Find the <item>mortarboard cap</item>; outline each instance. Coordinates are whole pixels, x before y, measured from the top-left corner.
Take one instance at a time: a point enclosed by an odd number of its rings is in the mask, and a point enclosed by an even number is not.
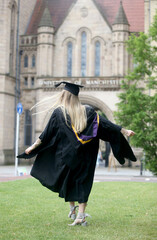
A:
[[[80,89],[78,89],[84,87],[81,85],[71,83],[63,81],[57,84],[55,84],[55,87],[57,87],[61,85],[62,83],[65,84],[64,89],[70,92],[76,96],[78,96],[79,92]]]

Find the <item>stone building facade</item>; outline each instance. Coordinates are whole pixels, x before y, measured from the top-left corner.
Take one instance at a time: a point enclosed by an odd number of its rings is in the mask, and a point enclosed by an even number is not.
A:
[[[39,135],[45,125],[46,119],[45,114],[32,116],[29,110],[35,103],[46,97],[51,96],[62,89],[61,88],[55,89],[54,84],[59,81],[63,80],[85,85],[80,94],[80,99],[84,104],[88,104],[104,112],[108,119],[114,121],[113,113],[116,108],[121,80],[125,78],[127,71],[133,67],[131,59],[126,50],[125,42],[132,32],[144,31],[144,26],[147,32],[149,26],[149,22],[155,12],[156,4],[156,0],[131,0],[122,0],[58,0],[20,0],[20,37],[19,41],[20,45],[20,76],[21,96],[20,100],[23,105],[23,113],[20,119],[20,148],[30,145]],[[0,127],[0,164],[9,163],[15,160],[12,156],[14,148],[15,124],[15,91],[16,57],[17,1],[18,0],[1,0],[0,5],[0,21],[2,24],[0,31],[2,37],[0,41],[0,80],[1,84],[0,99],[1,110]]]
[[[4,164],[10,161],[14,161],[14,155],[15,123],[15,88],[16,66],[16,44],[17,22],[17,13],[18,9],[17,4],[17,0],[1,0],[0,3],[0,117],[0,164]],[[24,34],[27,26],[30,15],[27,14],[33,12],[34,5],[36,1],[34,0],[29,0],[27,1],[22,1],[21,6],[23,10],[21,12],[23,20],[23,23],[20,24],[20,34]]]

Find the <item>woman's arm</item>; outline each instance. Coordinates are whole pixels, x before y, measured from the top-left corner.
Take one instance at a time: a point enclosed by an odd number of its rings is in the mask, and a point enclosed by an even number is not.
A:
[[[41,141],[39,137],[34,144],[26,149],[25,152],[26,154],[30,154],[32,150],[33,150],[39,146],[42,142]]]
[[[120,126],[115,124],[101,116],[99,116],[100,121],[99,124],[99,135],[100,139],[104,140],[105,141],[109,141],[110,143],[111,132],[121,132],[122,134],[127,136],[128,137],[135,135],[135,132],[134,131],[123,128]]]

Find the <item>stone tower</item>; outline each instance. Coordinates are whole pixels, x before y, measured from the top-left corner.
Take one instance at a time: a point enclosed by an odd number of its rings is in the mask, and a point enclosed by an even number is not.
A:
[[[128,55],[125,44],[125,41],[128,40],[129,32],[129,25],[121,0],[119,9],[113,24],[112,26],[113,32],[113,75],[116,76],[125,76],[125,75],[127,72],[129,66],[129,62]]]
[[[15,72],[16,50],[16,39],[17,17],[17,1],[6,1],[2,0],[0,3],[0,21],[1,25],[0,30],[0,89],[1,87],[0,94],[0,151],[0,164],[3,164],[9,162],[10,156],[13,157],[14,137],[14,120],[15,84]]]
[[[54,27],[52,21],[52,20],[48,7],[46,6],[42,17],[40,22],[38,26],[38,38],[37,57],[37,77],[40,77],[45,76],[43,77],[53,76],[53,57],[54,49],[53,51],[54,45]]]
[[[12,163],[14,160],[14,153],[15,131],[15,117],[16,113],[15,100],[15,94],[16,60],[16,40],[17,26],[18,4],[18,0],[1,0],[0,3],[0,165],[5,164]],[[36,2],[36,0],[32,0],[24,1],[26,0],[21,0],[20,11],[20,21],[24,23],[19,25],[19,32],[23,34],[25,31],[28,20]]]

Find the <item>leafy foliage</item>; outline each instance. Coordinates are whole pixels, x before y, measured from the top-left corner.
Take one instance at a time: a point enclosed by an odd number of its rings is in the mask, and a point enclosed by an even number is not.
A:
[[[136,135],[130,140],[134,146],[143,148],[145,155],[146,162],[149,169],[157,175],[157,95],[156,91],[157,83],[156,79],[157,75],[157,14],[156,14],[152,25],[148,34],[140,33],[139,36],[132,34],[126,44],[127,44],[128,52],[133,56],[134,69],[130,71],[123,82],[121,87],[123,91],[119,96],[120,100],[118,104],[118,110],[115,114],[115,117],[118,123],[121,123],[122,125],[135,131]]]

